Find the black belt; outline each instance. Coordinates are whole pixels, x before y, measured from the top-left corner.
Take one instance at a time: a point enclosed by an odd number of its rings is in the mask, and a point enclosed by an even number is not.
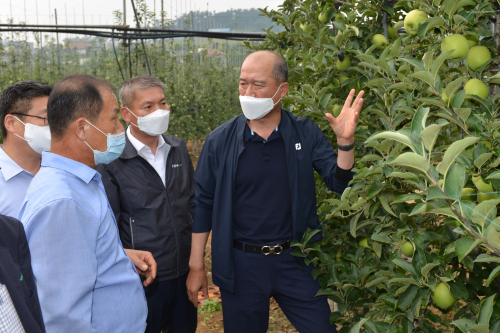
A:
[[[278,255],[283,253],[286,249],[290,248],[290,240],[285,241],[285,242],[274,245],[265,245],[263,246],[259,245],[255,245],[244,243],[240,241],[233,241],[233,247],[236,249],[248,252],[253,253],[268,255]]]

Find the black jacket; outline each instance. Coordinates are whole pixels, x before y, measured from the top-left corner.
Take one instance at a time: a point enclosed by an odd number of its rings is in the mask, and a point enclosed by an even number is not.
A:
[[[192,219],[194,215],[194,194],[195,188],[193,179],[194,169],[185,142],[180,138],[170,135],[163,135],[166,144],[171,147],[167,157],[165,186],[155,169],[143,158],[139,154],[126,135],[126,145],[121,157],[109,164],[98,165],[96,169],[101,173],[107,196],[116,218],[122,243],[125,248],[149,251],[153,254],[158,266],[157,281],[162,281],[176,278],[188,272],[191,245]]]
[[[16,219],[2,215],[0,215],[0,283],[6,286],[24,329],[28,333],[34,333],[45,332],[41,309],[38,297],[35,280],[32,269],[30,252],[23,225]]]
[[[195,175],[196,189],[196,214],[193,227],[193,233],[203,233],[212,231],[212,267],[214,283],[222,289],[233,292],[234,288],[233,238],[233,199],[234,181],[239,157],[245,148],[244,143],[244,132],[247,121],[243,113],[217,128],[207,137],[198,161]],[[316,124],[308,119],[293,116],[290,112],[283,110],[279,129],[285,143],[287,169],[291,191],[293,240],[301,240],[306,230],[319,228],[316,203],[316,192],[314,170],[322,177],[329,189],[341,194],[347,187],[350,180],[340,180],[335,177],[337,169],[337,155],[331,144]],[[317,233],[311,241],[319,240],[321,235]]]

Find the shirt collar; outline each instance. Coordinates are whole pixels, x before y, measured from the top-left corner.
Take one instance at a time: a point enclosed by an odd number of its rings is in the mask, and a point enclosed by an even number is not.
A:
[[[28,174],[33,176],[34,175],[25,170],[21,167],[5,153],[1,147],[0,148],[0,169],[2,173],[5,180],[6,181],[21,173],[21,172],[25,172]]]
[[[244,135],[244,142],[246,142],[250,140],[259,141],[264,140],[250,128],[247,123],[245,128]],[[279,129],[281,125],[281,122],[276,128],[274,132],[278,132]],[[275,137],[273,135],[272,133],[271,135],[268,139],[268,140]],[[257,135],[257,139],[256,137]]]
[[[130,142],[137,151],[138,152],[139,152],[144,149],[149,147],[134,137],[131,132],[130,125],[127,129],[126,134]],[[165,141],[162,135],[158,135],[158,145],[157,149],[161,148],[165,145]]]
[[[79,178],[83,181],[88,184],[95,178],[100,181],[100,174],[96,170],[91,168],[84,164],[68,158],[64,157],[60,155],[48,152],[42,152],[42,158],[41,165],[45,167],[49,167],[59,169],[66,172],[71,174]]]

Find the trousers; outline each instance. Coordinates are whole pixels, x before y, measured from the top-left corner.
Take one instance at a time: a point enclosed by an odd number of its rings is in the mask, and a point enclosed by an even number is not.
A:
[[[271,296],[275,299],[292,325],[301,333],[336,333],[335,325],[330,324],[329,317],[331,313],[326,296],[315,297],[320,288],[319,282],[311,276],[312,265],[306,266],[302,258],[295,257],[290,254],[294,249],[290,248],[280,255],[268,255],[256,254],[234,249],[235,283],[234,293],[221,290],[224,326],[224,333],[267,333],[269,322],[269,303]]]
[[[186,283],[188,273],[178,278],[164,281],[155,281],[150,285],[144,288],[148,307],[147,325],[145,333],[195,333],[197,326],[197,309],[188,299]]]

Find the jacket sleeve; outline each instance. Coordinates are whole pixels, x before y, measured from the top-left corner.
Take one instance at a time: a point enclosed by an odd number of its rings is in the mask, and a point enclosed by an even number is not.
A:
[[[18,224],[18,236],[19,234],[18,243],[19,265],[20,265],[24,280],[29,289],[33,291],[32,297],[36,306],[31,311],[33,318],[36,322],[41,331],[45,332],[45,329],[39,301],[37,288],[31,264],[31,257],[29,247],[24,228],[21,222],[16,221]]]
[[[348,180],[340,180],[335,177],[338,167],[337,161],[338,157],[331,144],[318,126],[311,121],[310,124],[312,127],[311,131],[313,140],[312,155],[313,168],[320,174],[329,189],[337,193],[342,194],[347,187],[352,177]]]
[[[210,232],[212,228],[212,216],[216,182],[216,158],[210,138],[208,136],[198,160],[196,170],[194,174],[195,186],[195,198],[196,210],[193,223],[193,233],[201,233]]]
[[[103,164],[101,164],[96,167],[96,170],[101,174],[102,178],[102,182],[104,186],[107,197],[116,219],[117,223],[120,219],[121,210],[120,207],[120,194],[118,182],[114,179],[113,174],[109,168],[110,167]]]

